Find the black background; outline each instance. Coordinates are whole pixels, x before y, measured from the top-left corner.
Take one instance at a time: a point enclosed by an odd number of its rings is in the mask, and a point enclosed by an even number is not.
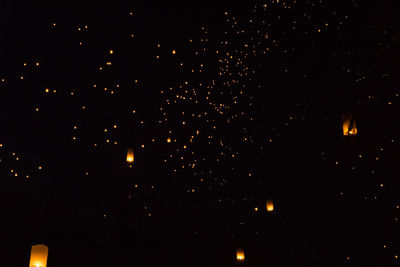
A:
[[[236,247],[245,248],[247,266],[389,266],[399,261],[394,255],[400,254],[399,225],[396,218],[399,214],[398,149],[398,70],[400,22],[397,17],[399,2],[386,0],[378,3],[347,1],[298,1],[292,9],[283,9],[271,2],[268,15],[255,15],[255,29],[264,18],[271,22],[269,35],[280,44],[265,55],[259,54],[245,61],[254,71],[253,80],[246,80],[245,96],[254,97],[250,108],[245,100],[228,111],[233,114],[246,113],[246,118],[229,125],[215,115],[218,131],[211,133],[238,151],[239,160],[225,159],[222,167],[213,160],[219,152],[218,146],[207,146],[205,139],[189,148],[208,157],[198,171],[214,170],[215,177],[208,177],[207,185],[198,186],[195,194],[186,191],[200,179],[189,172],[171,172],[180,165],[178,158],[165,167],[161,161],[175,149],[164,141],[172,128],[177,139],[188,136],[188,132],[178,126],[177,113],[208,111],[206,103],[174,105],[168,109],[169,125],[157,125],[165,98],[160,92],[183,81],[206,82],[217,77],[216,50],[230,27],[223,13],[228,10],[246,27],[252,5],[262,2],[177,3],[129,2],[111,2],[103,3],[2,1],[1,6],[0,76],[7,80],[0,84],[1,166],[0,171],[1,257],[6,266],[28,266],[30,246],[41,242],[49,247],[48,266],[234,266]],[[192,52],[199,47],[202,25],[208,29],[208,54],[200,60],[207,66],[203,77],[192,75],[189,68],[181,71],[177,64],[182,59],[185,65],[197,62]],[[341,137],[341,115],[349,111],[357,121],[359,135],[347,138]],[[122,87],[114,97],[91,86],[117,82]],[[111,135],[118,139],[118,145],[105,144],[103,130],[116,122],[119,128]],[[104,63],[109,49],[113,49],[111,70],[100,72],[95,68]],[[130,169],[124,160],[127,147],[134,147],[136,160]],[[255,141],[243,146],[241,139],[243,127],[247,129]],[[275,211],[268,214],[263,208],[268,198],[274,199]],[[192,122],[201,133],[209,131],[210,125]],[[22,175],[15,177],[10,168],[31,174],[29,180]],[[230,45],[239,49],[241,40],[229,37]],[[73,125],[78,125],[78,142],[72,141]],[[226,94],[215,100],[228,104],[231,95]],[[244,38],[261,37],[249,28]],[[57,89],[56,95],[45,95],[44,88]],[[227,186],[216,186],[223,177],[228,179]],[[332,25],[318,34],[317,25]],[[130,197],[134,183],[141,188]],[[12,151],[21,156],[21,161],[14,161]],[[132,106],[137,112],[137,119],[131,119]],[[297,20],[297,29],[290,32],[293,20]],[[150,205],[152,216],[142,209]],[[304,11],[310,14],[310,20],[304,20]],[[88,31],[76,31],[87,24]],[[361,75],[366,77],[362,82],[355,82]],[[36,70],[32,65],[36,61],[41,63]],[[160,63],[155,63],[155,55],[160,55]],[[71,90],[77,92],[76,96],[68,96]],[[176,49],[177,55],[171,56],[171,49]],[[137,154],[142,143],[146,148]],[[291,53],[281,53],[286,47]],[[290,115],[295,117],[285,125]],[[253,212],[256,205],[261,212]],[[228,90],[217,86],[215,90]]]

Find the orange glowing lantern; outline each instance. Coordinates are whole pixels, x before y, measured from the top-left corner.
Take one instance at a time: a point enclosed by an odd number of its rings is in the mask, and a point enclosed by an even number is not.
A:
[[[245,256],[244,251],[242,248],[238,248],[237,250],[236,257],[238,262],[243,262],[245,260]]]
[[[31,256],[30,260],[29,267],[46,267],[47,263],[48,251],[48,247],[44,245],[39,244],[37,245],[32,246],[31,252]]]
[[[355,135],[357,134],[357,130],[356,121],[352,119],[352,115],[351,113],[347,113],[342,116],[343,122],[343,127],[342,125],[343,131],[343,135],[346,136],[351,135]]]
[[[266,203],[266,207],[268,212],[272,212],[274,209],[273,201],[272,199],[268,199]]]
[[[357,133],[356,121],[354,120],[353,120],[351,129],[349,131],[349,135],[356,135]]]
[[[345,136],[349,135],[349,128],[350,122],[351,121],[347,120],[343,122],[343,135]]]
[[[127,153],[126,160],[129,164],[130,163],[134,162],[134,152],[132,148],[128,148]]]

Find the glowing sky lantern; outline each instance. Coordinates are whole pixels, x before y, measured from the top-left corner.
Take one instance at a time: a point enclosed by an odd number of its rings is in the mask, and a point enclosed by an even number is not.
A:
[[[48,251],[48,247],[44,245],[39,244],[37,245],[33,245],[31,251],[31,256],[30,260],[29,267],[46,267],[47,263]]]
[[[171,142],[171,138],[168,137],[167,139],[167,143],[170,143]]]
[[[135,162],[134,161],[134,152],[132,148],[128,148],[127,151],[126,161],[129,163]]]
[[[243,262],[245,260],[245,256],[244,251],[242,248],[239,248],[237,249],[236,258],[238,262]]]
[[[176,50],[174,48],[172,51],[172,54],[176,54]]]
[[[351,135],[355,135],[357,134],[357,130],[356,121],[354,120],[352,120],[352,115],[351,113],[347,113],[342,116],[343,122],[343,127],[342,125],[343,131],[343,135],[346,136]]]
[[[268,212],[272,212],[274,209],[273,201],[272,199],[268,199],[266,203],[266,207]]]
[[[350,120],[345,120],[343,123],[343,135],[345,136],[349,135],[349,130]]]
[[[353,120],[351,129],[350,129],[348,133],[350,134],[348,135],[356,135],[357,133],[356,121],[354,120]]]

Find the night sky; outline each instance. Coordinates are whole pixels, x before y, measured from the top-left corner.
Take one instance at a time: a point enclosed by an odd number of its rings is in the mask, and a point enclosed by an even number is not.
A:
[[[44,244],[49,247],[48,267],[87,266],[97,267],[130,266],[332,266],[391,266],[400,264],[400,129],[399,125],[400,105],[400,2],[396,0],[365,1],[357,0],[259,0],[196,2],[111,1],[93,4],[82,1],[51,1],[47,2],[5,0],[0,2],[0,126],[0,161],[1,259],[5,266],[28,267],[31,245]],[[343,124],[350,115],[358,134],[343,135]],[[236,257],[238,247],[245,252],[245,261],[238,263]],[[134,150],[134,163],[127,162],[127,150]],[[267,200],[273,201],[274,211],[267,211]]]

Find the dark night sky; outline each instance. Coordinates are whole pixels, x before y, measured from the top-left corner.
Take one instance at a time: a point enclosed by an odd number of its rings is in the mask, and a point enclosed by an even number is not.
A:
[[[52,2],[4,1],[0,2],[0,91],[2,102],[0,106],[0,205],[3,223],[0,229],[1,247],[7,266],[28,266],[30,246],[41,242],[49,247],[48,266],[156,266],[165,265],[188,266],[235,266],[235,249],[244,248],[247,266],[388,266],[399,264],[400,256],[398,157],[399,141],[398,113],[400,37],[399,2],[392,0],[370,2],[353,0],[335,1],[267,1],[253,0],[191,3],[138,1],[89,4],[82,1]],[[358,135],[343,137],[341,116],[349,112],[357,122]],[[135,160],[131,167],[125,160],[127,148],[134,148]],[[265,203],[273,198],[275,210],[267,213]]]

